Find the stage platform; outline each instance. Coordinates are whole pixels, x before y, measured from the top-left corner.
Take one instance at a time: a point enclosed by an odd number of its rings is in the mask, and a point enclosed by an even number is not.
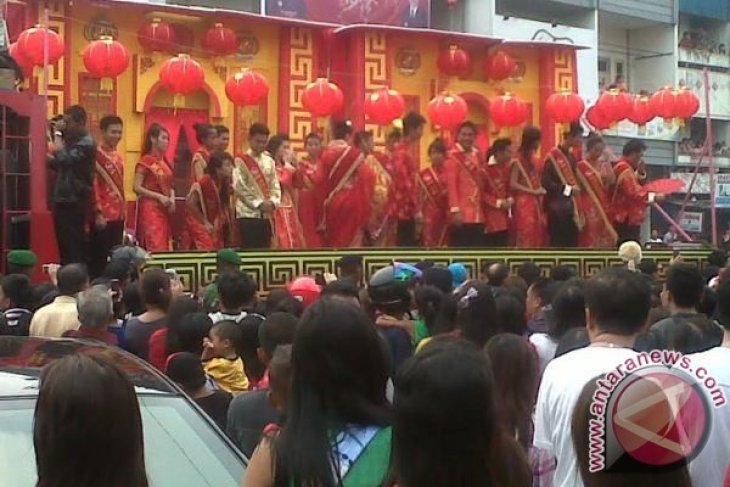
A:
[[[378,249],[360,248],[362,249],[306,251],[241,251],[242,268],[258,281],[261,293],[265,293],[270,289],[282,286],[295,277],[320,273],[336,273],[336,262],[343,255],[355,254],[363,257],[366,276],[382,267],[388,265],[394,260],[413,263],[423,260],[429,260],[442,265],[458,262],[465,264],[470,270],[472,277],[478,277],[482,261],[505,260],[513,270],[526,261],[533,261],[547,272],[549,268],[559,265],[568,265],[576,268],[581,276],[588,277],[607,267],[621,264],[615,250],[569,249],[408,249],[400,248]],[[172,252],[153,254],[148,266],[175,269],[181,277],[187,290],[194,291],[212,281],[216,276],[215,253],[201,252]],[[672,257],[672,249],[644,250],[644,257],[654,259],[659,265],[661,274]],[[702,264],[710,250],[682,250],[684,262]]]

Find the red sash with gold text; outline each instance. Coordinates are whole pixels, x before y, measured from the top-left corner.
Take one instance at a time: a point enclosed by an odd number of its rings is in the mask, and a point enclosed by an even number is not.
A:
[[[476,186],[481,190],[482,188],[481,179],[479,176],[479,160],[476,152],[464,152],[458,144],[457,145],[458,150],[453,151],[453,154],[456,159],[468,173],[473,180]],[[471,155],[474,157],[467,157],[467,155]]]
[[[172,186],[172,172],[167,162],[163,159],[159,159],[149,154],[143,156],[139,164],[146,168],[155,178],[158,188],[149,188],[150,190],[157,191],[161,194],[168,196],[171,194]]]
[[[443,196],[446,191],[446,188],[439,178],[437,174],[432,167],[424,170],[420,172],[419,182],[421,187],[429,200],[436,206],[443,206],[444,201]]]
[[[251,156],[247,154],[241,154],[240,157],[253,177],[264,199],[269,199],[270,195],[269,186],[263,173],[257,161]]]
[[[607,229],[614,239],[618,238],[607,212],[609,205],[608,198],[603,184],[598,173],[587,160],[578,161],[577,176],[581,181],[581,185],[587,193],[594,205],[597,209]]]
[[[97,174],[118,198],[120,201],[124,202],[124,192],[121,157],[118,153],[114,152],[108,153],[98,146],[97,150],[96,167]]]
[[[552,163],[555,170],[563,185],[575,187],[578,183],[575,173],[570,164],[570,162],[564,153],[559,148],[555,147],[548,153],[548,160]],[[574,222],[579,230],[583,228],[584,224],[584,218],[580,204],[580,198],[577,198],[575,192],[571,192],[571,197],[573,204]]]

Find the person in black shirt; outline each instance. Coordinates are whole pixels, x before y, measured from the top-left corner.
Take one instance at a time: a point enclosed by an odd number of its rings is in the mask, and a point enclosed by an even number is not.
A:
[[[63,120],[56,123],[53,143],[54,151],[48,162],[51,169],[55,170],[57,175],[52,198],[55,231],[62,265],[86,262],[85,233],[85,223],[89,212],[95,167],[96,147],[93,139],[86,130],[87,114],[83,107],[75,105],[65,109]]]
[[[188,352],[181,352],[173,355],[169,358],[166,367],[166,373],[170,379],[178,384],[188,396],[194,400],[199,407],[209,415],[222,431],[226,431],[228,409],[232,398],[231,394],[220,390],[213,390],[208,382],[199,356]]]

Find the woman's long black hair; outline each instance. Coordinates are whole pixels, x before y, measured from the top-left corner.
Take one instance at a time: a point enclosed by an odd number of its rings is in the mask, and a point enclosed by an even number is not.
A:
[[[168,134],[169,137],[169,132],[161,125],[157,123],[152,123],[146,131],[141,154],[144,156],[151,153],[152,149],[152,140],[153,138],[157,139],[163,132]]]
[[[300,322],[293,347],[292,364],[292,380],[286,424],[274,443],[275,461],[275,485],[280,487],[301,486],[333,487],[341,485],[341,480],[334,475],[331,436],[350,425],[365,426],[385,426],[391,423],[390,409],[385,394],[388,371],[380,341],[374,326],[361,309],[340,300],[325,298],[312,305],[305,313]]]
[[[519,151],[525,165],[525,169],[529,171],[534,170],[534,163],[531,156],[531,152],[537,148],[541,141],[541,132],[539,128],[530,126],[524,128],[522,135],[521,143]]]

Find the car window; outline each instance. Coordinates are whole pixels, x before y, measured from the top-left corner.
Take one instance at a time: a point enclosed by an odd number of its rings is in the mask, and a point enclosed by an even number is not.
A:
[[[214,486],[219,487],[238,486],[245,469],[244,462],[186,400],[180,397],[139,396],[144,430],[146,464],[150,485],[154,487],[191,487]],[[32,434],[35,399],[0,399],[0,487],[11,486],[34,485],[36,480],[34,452]]]

